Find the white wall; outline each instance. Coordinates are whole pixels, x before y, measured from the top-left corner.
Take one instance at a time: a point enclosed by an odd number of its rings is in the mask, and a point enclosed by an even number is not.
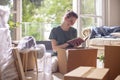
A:
[[[108,0],[108,3],[106,4],[108,4],[106,8],[106,20],[105,18],[106,22],[106,25],[111,26],[120,26],[120,0]],[[108,7],[108,8],[107,9],[107,7]]]

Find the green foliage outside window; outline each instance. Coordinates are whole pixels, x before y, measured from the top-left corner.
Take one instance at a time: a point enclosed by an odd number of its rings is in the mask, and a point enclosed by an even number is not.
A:
[[[23,0],[22,3],[23,1],[22,5],[23,7],[22,11],[23,9],[22,14],[23,12],[22,16],[23,16],[22,18],[23,22],[43,22],[56,23],[60,23],[62,18],[62,17],[67,10],[72,9],[72,0],[43,0],[41,1],[41,5],[39,7],[34,4],[35,3],[28,0]]]
[[[32,25],[32,24],[28,26],[29,28],[27,32],[28,33],[24,33],[25,25],[22,25],[23,35],[23,36],[28,35],[33,36],[38,40],[39,40],[43,39],[44,35],[41,33],[45,30],[46,30],[44,25],[36,25],[40,23],[41,24],[43,23],[47,25],[48,23],[51,24],[51,27],[54,27],[61,23],[62,18],[64,14],[67,10],[72,10],[72,0],[42,0],[40,1],[40,5],[36,5],[36,2],[33,2],[34,0],[22,0],[22,8],[23,6],[22,11],[23,9],[22,14],[22,22],[31,22],[35,25]],[[36,1],[38,0],[35,0]]]
[[[82,2],[81,6],[82,4],[81,9],[81,13],[84,14],[92,14],[92,16],[95,12],[95,0],[81,0]]]

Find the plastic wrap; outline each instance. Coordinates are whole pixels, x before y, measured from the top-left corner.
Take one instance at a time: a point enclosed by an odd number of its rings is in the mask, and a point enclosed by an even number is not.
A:
[[[23,50],[33,48],[35,48],[36,44],[36,41],[34,37],[30,36],[26,36],[22,38],[19,42],[18,46],[17,46],[19,50]]]
[[[9,17],[10,13],[10,9],[6,6],[1,6],[0,4],[0,28],[9,28],[9,27],[8,23],[7,25]]]
[[[14,59],[12,55],[12,49],[11,38],[10,34],[9,25],[7,24],[9,16],[9,8],[8,8],[4,6],[0,6],[0,35],[1,33],[0,40],[0,80],[13,80],[18,79],[18,75],[14,64]]]
[[[12,48],[11,37],[9,27],[8,23],[7,25],[8,21],[10,12],[9,13],[9,8],[8,8],[4,6],[0,6],[0,35],[1,33],[0,40],[0,80],[18,80],[18,76],[19,76],[16,70],[16,67],[14,63],[14,59],[12,53]],[[38,58],[41,59],[40,64],[42,64],[42,66],[40,65],[42,67],[41,78],[44,80],[49,80],[53,79],[51,77],[52,70],[51,69],[52,63],[51,63],[52,61],[51,54],[47,54],[46,51],[45,46],[42,45],[36,46],[35,39],[32,37],[24,37],[26,38],[22,39],[18,46],[18,47],[20,50],[32,48],[31,47],[37,48],[37,47],[41,48],[41,51],[37,52],[39,53],[38,56],[39,54]]]
[[[44,44],[39,44],[35,46],[37,47],[35,48],[39,48],[38,55],[37,54],[38,58],[38,71],[40,75],[41,80],[52,80],[52,60],[51,53],[47,53],[46,50],[46,48]]]
[[[38,51],[37,59],[38,57],[38,71],[40,75],[39,75],[41,79],[42,80],[52,80],[52,60],[51,53],[47,53],[46,50],[46,48],[44,44],[38,44],[40,45],[36,45],[35,49],[36,48],[40,49]]]
[[[24,37],[20,40],[18,45],[17,48],[18,48],[20,52],[24,52],[24,51],[28,50],[29,53],[29,49],[30,50],[34,49],[32,50],[37,49],[38,52],[37,53],[38,65],[38,69],[41,75],[40,76],[42,80],[52,80],[52,59],[51,54],[46,52],[46,48],[44,44],[36,44],[36,41],[34,37],[30,36],[26,36]],[[33,62],[31,60],[29,64]],[[30,65],[29,66],[30,68]]]
[[[47,53],[45,53],[45,54],[40,60],[39,58],[38,64],[39,68],[38,66],[39,70],[38,68],[39,72],[39,74],[41,75],[39,75],[41,79],[42,80],[53,80],[52,77],[52,59],[51,54]]]

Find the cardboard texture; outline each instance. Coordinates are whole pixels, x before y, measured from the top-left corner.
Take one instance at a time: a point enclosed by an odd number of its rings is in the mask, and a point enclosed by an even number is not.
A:
[[[105,68],[109,68],[110,69],[109,76],[109,80],[114,80],[119,74],[120,76],[120,46],[105,46],[105,53],[104,66]]]
[[[107,77],[108,79],[108,75],[109,69],[107,68],[101,68],[89,67],[81,66],[77,68],[64,75],[64,80],[108,80]]]
[[[86,48],[72,49],[66,49],[68,50],[58,48],[57,50],[58,56],[58,62],[59,72],[63,74],[64,74],[80,66],[91,66],[96,67],[97,52],[97,49]]]
[[[53,79],[51,80],[64,80],[64,75],[58,72],[59,73],[52,73],[52,77]]]
[[[120,75],[119,75],[114,79],[116,80],[120,80]]]
[[[1,78],[1,70],[0,72],[0,80]]]

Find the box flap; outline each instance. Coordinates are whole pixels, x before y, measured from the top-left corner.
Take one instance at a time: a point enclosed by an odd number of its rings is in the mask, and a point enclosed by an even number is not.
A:
[[[71,76],[76,77],[81,77],[85,74],[94,67],[78,67],[78,68],[64,75],[66,76],[70,76],[73,77]]]
[[[87,67],[83,66],[85,67],[81,66],[77,68],[64,75],[64,79],[67,80],[80,80],[84,79],[89,80],[104,80],[105,79],[106,80],[105,77],[107,74],[109,70],[108,68],[101,68],[91,67]]]
[[[93,68],[87,73],[86,78],[95,79],[97,79],[100,80],[98,79],[102,80],[105,76],[109,70],[110,69],[104,68]]]

